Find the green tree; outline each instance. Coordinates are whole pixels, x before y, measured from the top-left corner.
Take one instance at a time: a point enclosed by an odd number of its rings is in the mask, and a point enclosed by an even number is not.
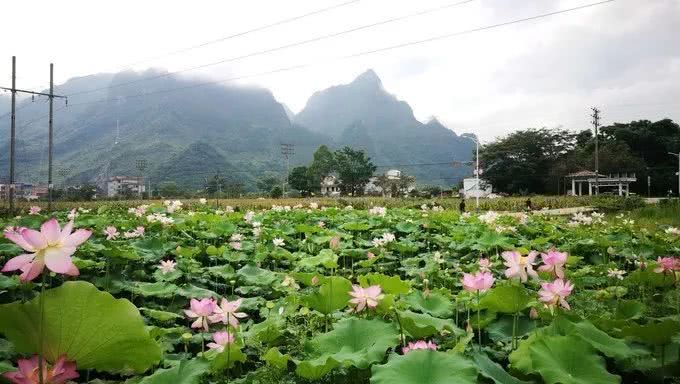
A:
[[[336,167],[341,183],[340,187],[344,194],[350,194],[354,196],[363,194],[364,187],[372,176],[376,169],[376,167],[370,160],[363,151],[355,150],[347,146],[334,152]]]
[[[158,189],[158,192],[161,197],[181,197],[185,192],[174,182],[165,182],[161,184]]]
[[[334,153],[330,151],[328,147],[322,144],[314,153],[312,162],[310,165],[308,170],[310,178],[312,184],[311,188],[314,192],[319,189],[320,182],[327,176],[333,172],[336,171],[337,165],[336,157]]]
[[[208,179],[205,185],[205,190],[209,195],[213,195],[218,193],[221,194],[225,191],[225,188],[227,184],[226,179],[218,175],[215,175]]]
[[[283,194],[283,192],[281,187],[277,185],[272,188],[270,192],[270,197],[273,198],[281,198]]]
[[[274,187],[281,184],[280,180],[278,177],[272,176],[266,176],[256,182],[256,187],[257,187],[259,191],[269,193],[272,189]]]
[[[480,161],[484,179],[489,181],[496,190],[511,193],[523,193],[528,192],[539,193],[554,192],[556,183],[560,176],[550,173],[562,158],[576,147],[576,135],[569,131],[563,130],[542,128],[521,130],[483,146],[480,150]]]
[[[289,183],[292,188],[299,190],[302,195],[306,196],[312,191],[313,187],[313,181],[314,181],[310,175],[309,168],[304,166],[294,167],[289,176]]]

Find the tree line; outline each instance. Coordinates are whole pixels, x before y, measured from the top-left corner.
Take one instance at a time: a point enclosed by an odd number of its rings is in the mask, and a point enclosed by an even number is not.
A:
[[[292,169],[288,178],[289,185],[300,192],[304,197],[314,193],[319,193],[321,189],[321,183],[325,177],[332,175],[336,176],[342,194],[354,196],[362,195],[365,186],[370,180],[377,168],[363,150],[356,150],[346,146],[333,152],[327,146],[322,145],[314,152],[312,162],[307,166],[299,166]]]
[[[564,179],[567,174],[584,170],[595,171],[595,137],[591,129],[574,132],[562,129],[534,128],[516,131],[483,146],[480,150],[480,160],[484,178],[492,184],[495,191],[513,194],[564,194],[570,187],[570,182]],[[603,126],[598,133],[599,170],[601,174],[635,173],[638,181],[631,185],[631,191],[641,195],[648,195],[647,176],[651,177],[649,193],[655,196],[663,196],[677,189],[678,158],[667,153],[680,151],[680,126],[669,118],[654,122],[642,120]]]

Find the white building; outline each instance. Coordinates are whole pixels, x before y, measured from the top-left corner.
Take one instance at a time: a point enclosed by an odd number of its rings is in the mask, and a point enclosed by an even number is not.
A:
[[[107,197],[114,197],[118,196],[123,195],[126,190],[134,194],[138,194],[140,195],[145,192],[144,178],[142,177],[115,176],[108,179],[106,185],[106,193]]]
[[[492,193],[492,185],[484,179],[470,178],[465,178],[463,181],[463,189],[459,192],[466,198],[474,198],[478,197],[482,198],[489,197]],[[477,184],[479,181],[479,185]]]
[[[400,181],[405,175],[400,170],[392,169],[385,172],[383,177],[387,179],[387,183],[379,177],[371,177],[364,188],[364,194],[369,195],[381,195],[384,197],[393,197],[392,194],[395,193],[398,195],[406,195],[413,191],[416,187],[415,178],[410,177],[407,184],[400,183]],[[388,190],[384,190],[385,186]]]
[[[340,195],[340,183],[338,177],[334,175],[328,175],[322,180],[321,185],[321,195],[334,197]]]

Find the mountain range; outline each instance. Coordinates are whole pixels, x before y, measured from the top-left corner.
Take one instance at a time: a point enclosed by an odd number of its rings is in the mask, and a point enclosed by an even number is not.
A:
[[[274,98],[270,91],[260,87],[210,84],[153,70],[139,72],[127,71],[114,74],[99,74],[71,79],[56,87],[55,93],[70,95],[67,107],[62,100],[55,100],[54,162],[56,183],[99,182],[112,175],[146,175],[155,184],[172,181],[186,187],[201,188],[207,178],[218,173],[253,190],[256,181],[268,176],[282,176],[286,169],[279,149],[282,142],[295,144],[295,155],[290,158],[291,167],[309,163],[317,146],[324,144],[336,149],[345,145],[366,150],[378,168],[378,174],[394,167],[415,176],[419,184],[451,185],[469,172],[469,167],[441,163],[470,160],[474,144],[434,119],[424,124],[416,119],[410,106],[387,92],[375,72],[369,69],[348,84],[334,86],[312,95],[303,110],[296,114]],[[45,183],[47,171],[47,102],[39,97],[35,100],[25,99],[17,104],[16,179],[23,182]],[[9,121],[8,115],[0,120],[0,175],[8,175]],[[5,101],[0,98],[0,117],[9,110]],[[139,169],[140,160],[145,160],[145,169]]]

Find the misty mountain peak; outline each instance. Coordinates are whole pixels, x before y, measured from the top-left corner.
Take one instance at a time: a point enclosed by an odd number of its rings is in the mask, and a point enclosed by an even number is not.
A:
[[[382,87],[382,83],[376,72],[372,69],[368,69],[357,77],[351,84],[364,84],[366,85]]]

